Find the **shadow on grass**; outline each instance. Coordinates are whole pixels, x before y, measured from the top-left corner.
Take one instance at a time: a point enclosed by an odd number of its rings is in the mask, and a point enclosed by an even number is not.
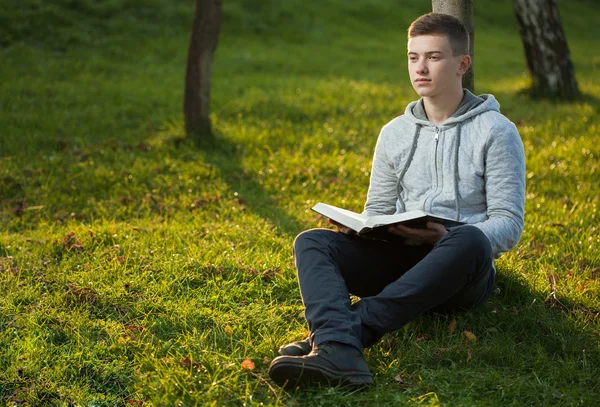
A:
[[[232,192],[239,194],[238,198],[248,209],[262,218],[269,221],[275,227],[289,237],[293,237],[306,228],[297,218],[291,215],[282,208],[287,204],[273,197],[271,193],[264,188],[241,164],[244,152],[243,147],[229,140],[223,135],[218,133],[210,138],[203,138],[192,140],[173,137],[172,141],[177,148],[195,148],[205,156],[207,162],[215,166],[223,180],[229,185]]]
[[[525,88],[516,92],[510,91],[497,91],[493,92],[496,99],[499,100],[502,108],[501,111],[510,118],[514,111],[518,110],[521,103],[542,103],[549,106],[564,106],[584,104],[589,104],[597,114],[600,110],[600,99],[593,94],[582,91],[580,97],[573,99],[565,99],[560,97],[541,94],[530,88]]]
[[[562,303],[573,311],[556,307],[544,292],[533,289],[517,271],[500,269],[497,276],[496,290],[489,300],[476,310],[449,314],[426,313],[403,329],[387,335],[367,353],[370,366],[379,366],[378,388],[407,390],[407,397],[412,394],[436,394],[442,400],[455,402],[460,399],[466,405],[495,404],[504,405],[505,400],[519,400],[518,405],[558,405],[584,404],[598,392],[597,375],[600,371],[600,354],[597,335],[598,318],[589,314],[585,316],[580,313],[581,304],[561,299]],[[493,389],[502,389],[502,395],[494,393]],[[578,392],[587,393],[580,401]]]

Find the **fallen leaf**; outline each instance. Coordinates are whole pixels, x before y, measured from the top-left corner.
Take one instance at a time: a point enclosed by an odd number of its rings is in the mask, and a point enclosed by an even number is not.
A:
[[[194,361],[191,360],[190,356],[187,356],[181,363],[182,366],[188,369],[192,367],[199,368],[202,366],[200,362]]]
[[[441,357],[445,355],[451,348],[435,348],[431,351],[433,355],[437,357]]]
[[[429,340],[430,337],[428,333],[427,335],[426,333],[424,334],[418,334],[416,338],[416,341],[425,341]]]
[[[80,250],[84,249],[80,242],[76,237],[74,232],[70,232],[66,234],[65,235],[63,239],[63,247],[68,250]]]
[[[457,325],[457,321],[456,318],[453,318],[449,324],[447,329],[448,331],[448,335],[452,335]]]
[[[470,346],[467,350],[467,361],[470,361],[472,358],[472,350]]]
[[[474,342],[477,340],[477,336],[472,333],[466,330],[463,333],[464,335],[469,341]]]
[[[121,197],[117,198],[118,202],[125,205],[135,202],[135,200],[133,197],[127,196],[119,196]]]
[[[255,368],[255,364],[249,359],[245,359],[242,363],[241,365],[242,369],[247,370],[252,370]]]
[[[409,388],[414,387],[414,385],[415,379],[411,376],[408,374],[404,372],[400,372],[399,374],[394,377],[394,379],[398,384],[400,387],[405,388]]]
[[[277,276],[279,274],[280,270],[277,266],[276,268],[267,269],[260,273],[261,279],[265,281],[267,281],[271,280]]]
[[[189,356],[187,356],[181,363],[182,366],[186,368],[190,368],[192,364],[191,360]]]
[[[81,287],[74,283],[66,285],[66,296],[72,300],[78,303],[82,303],[95,304],[99,301],[99,296],[97,292],[93,289],[89,287]]]

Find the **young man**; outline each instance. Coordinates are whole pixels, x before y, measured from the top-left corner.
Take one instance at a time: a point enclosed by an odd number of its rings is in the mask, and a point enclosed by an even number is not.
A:
[[[347,228],[339,226],[339,231],[321,229],[309,230],[299,235],[294,242],[294,252],[299,283],[310,333],[306,340],[282,346],[269,371],[271,377],[278,385],[294,387],[315,384],[334,384],[365,385],[373,383],[373,377],[363,357],[363,349],[376,343],[385,333],[399,329],[423,312],[434,310],[472,309],[486,300],[492,291],[495,280],[494,258],[511,249],[519,240],[524,224],[525,162],[522,142],[516,128],[499,110],[499,105],[492,95],[476,96],[462,88],[462,77],[470,65],[468,33],[458,19],[447,15],[431,13],[416,19],[408,29],[408,66],[411,82],[420,99],[409,104],[404,113],[383,127],[376,145],[365,211],[367,215],[399,213],[419,208],[466,224],[446,230],[441,224],[429,222],[426,228],[389,227],[389,231],[401,238],[388,241],[368,240],[351,234]],[[357,303],[351,304],[349,293],[361,297]]]

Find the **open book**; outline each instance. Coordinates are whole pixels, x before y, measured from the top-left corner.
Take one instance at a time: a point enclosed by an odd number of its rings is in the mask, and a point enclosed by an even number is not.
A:
[[[413,228],[425,228],[428,221],[440,223],[447,227],[462,225],[464,223],[447,218],[438,216],[419,210],[414,210],[398,214],[390,215],[378,215],[370,217],[323,203],[319,203],[310,209],[340,224],[348,227],[356,232],[360,235],[365,235],[373,237],[381,237],[388,236],[387,227],[391,225],[400,224]]]

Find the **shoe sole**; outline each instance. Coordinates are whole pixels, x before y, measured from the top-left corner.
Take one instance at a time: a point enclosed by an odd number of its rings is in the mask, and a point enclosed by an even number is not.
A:
[[[362,372],[347,372],[341,373],[327,368],[323,366],[319,366],[303,363],[292,363],[282,361],[271,366],[269,370],[269,374],[273,381],[279,386],[287,389],[311,387],[316,385],[339,386],[358,388],[367,387],[374,384],[373,375]]]

